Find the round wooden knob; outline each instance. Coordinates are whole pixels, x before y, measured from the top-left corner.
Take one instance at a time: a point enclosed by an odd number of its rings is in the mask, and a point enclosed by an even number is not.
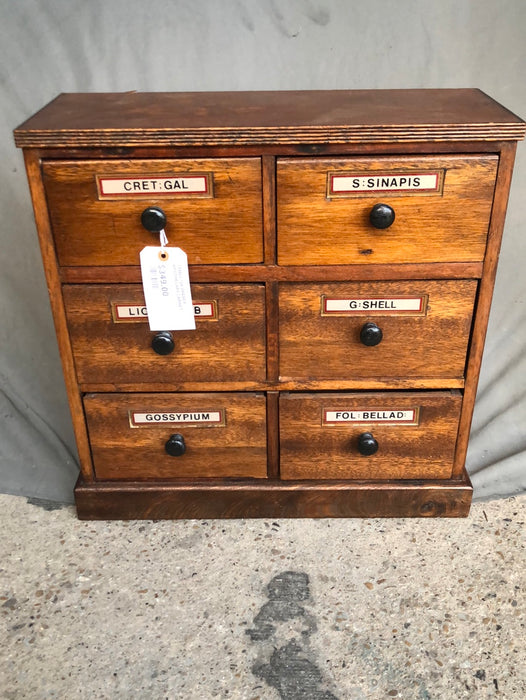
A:
[[[361,454],[365,456],[369,456],[375,454],[378,449],[378,443],[377,441],[370,432],[365,432],[359,436],[358,441],[358,450]]]
[[[166,227],[167,219],[166,215],[161,208],[152,206],[145,209],[141,215],[141,222],[144,228],[153,233],[158,233]]]
[[[151,344],[152,348],[157,354],[162,355],[167,355],[174,351],[175,345],[172,334],[167,331],[163,331],[156,334],[152,340]]]
[[[366,322],[363,326],[360,332],[360,340],[364,345],[369,346],[374,346],[378,345],[381,341],[383,337],[382,331],[375,323],[371,322]]]
[[[372,226],[378,229],[385,229],[391,226],[395,219],[395,213],[393,208],[387,204],[379,203],[372,207],[369,217]]]
[[[186,449],[184,438],[181,434],[172,434],[168,440],[165,444],[165,451],[171,456],[177,457],[181,456],[185,453]]]

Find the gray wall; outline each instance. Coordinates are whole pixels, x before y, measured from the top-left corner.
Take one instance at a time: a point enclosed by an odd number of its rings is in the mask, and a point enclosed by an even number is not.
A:
[[[521,0],[277,0],[112,0],[0,0],[1,149],[0,226],[0,346],[0,491],[70,502],[77,469],[70,421],[21,155],[13,145],[11,130],[60,92],[138,90],[143,91],[440,87],[480,87],[515,112],[526,117],[526,41],[526,4]],[[526,303],[525,247],[521,207],[526,185],[526,145],[520,143],[468,459],[478,499],[526,489]]]

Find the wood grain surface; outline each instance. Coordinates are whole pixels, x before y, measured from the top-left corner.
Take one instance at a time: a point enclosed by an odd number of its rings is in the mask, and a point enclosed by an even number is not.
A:
[[[456,279],[481,278],[483,262],[461,263],[441,263],[400,264],[342,265],[297,266],[257,265],[192,265],[190,271],[191,280],[197,282],[325,281],[378,280]],[[141,283],[141,274],[139,266],[116,266],[112,267],[64,267],[60,269],[61,281],[65,283],[110,283]]]
[[[466,383],[455,462],[454,475],[459,475],[464,468],[468,446],[472,417],[476,398],[478,382],[483,356],[484,346],[494,287],[508,201],[517,143],[509,143],[503,145],[500,159],[486,253],[484,263],[483,275],[479,289],[476,313],[472,331],[466,370]]]
[[[496,156],[446,156],[336,159],[332,158],[278,159],[277,184],[278,241],[278,262],[283,265],[361,264],[481,261],[484,255],[498,160]],[[393,193],[381,192],[365,196],[329,199],[327,195],[328,172],[356,174],[435,171],[445,169],[443,194],[417,192]],[[377,203],[389,204],[395,211],[395,221],[389,228],[382,230],[374,228],[369,221],[370,210]]]
[[[144,305],[142,285],[64,285],[63,292],[78,381],[88,389],[90,384],[109,384],[117,391],[121,385],[134,385],[138,388],[150,383],[164,383],[167,390],[174,390],[182,382],[254,381],[266,379],[264,286],[260,285],[192,285],[193,302],[216,301],[218,310],[218,320],[197,320],[196,330],[172,332],[175,348],[171,354],[164,356],[156,354],[150,344],[156,334],[145,321],[114,323],[112,315],[112,303]]]
[[[299,283],[281,284],[279,293],[280,335],[280,374],[282,382],[292,379],[390,378],[412,377],[461,378],[464,374],[465,360],[477,283],[475,280],[420,281],[336,283],[319,284]],[[388,297],[428,295],[427,314],[422,316],[385,315],[371,311],[349,316],[322,316],[321,309],[323,295],[336,298]],[[360,340],[360,331],[366,322],[375,322],[383,333],[383,340],[373,348],[363,345]]]
[[[371,481],[386,479],[419,479],[449,478],[451,474],[462,398],[458,392],[412,392],[408,393],[380,392],[357,394],[326,393],[306,394],[282,393],[280,397],[280,474],[282,479],[366,479]],[[324,425],[322,418],[324,411],[404,411],[411,409],[419,410],[419,425],[395,425],[371,422]],[[358,452],[358,437],[365,432],[371,432],[379,445],[376,455],[364,456]]]
[[[215,479],[182,483],[176,482],[97,482],[91,485],[80,479],[75,490],[78,515],[81,519],[107,519],[228,518],[298,518],[387,517],[464,517],[468,515],[473,490],[465,470],[462,477],[454,480],[398,481],[369,482],[363,481],[310,481],[280,482],[267,480],[239,481]]]
[[[62,94],[14,131],[18,146],[76,147],[156,145],[179,146],[302,143],[358,143],[362,144],[400,142],[499,140],[524,138],[525,126],[523,121],[479,89],[401,89],[389,90],[262,91],[154,93],[143,92]]]
[[[165,394],[90,394],[83,397],[89,431],[96,478],[101,479],[165,479],[215,477],[242,477],[267,478],[266,400],[262,394],[231,394],[227,393]],[[224,410],[226,425],[214,426],[207,424],[176,424],[164,423],[131,427],[129,411],[161,412],[192,412]],[[167,455],[164,445],[172,434],[182,434],[186,444],[186,453],[177,457]]]
[[[25,150],[24,157],[36,223],[42,259],[45,271],[48,290],[68,398],[75,438],[80,461],[81,473],[85,482],[93,480],[93,470],[89,440],[86,427],[81,395],[77,380],[61,288],[60,273],[56,255],[41,176],[41,162],[37,154],[30,150]]]
[[[57,161],[43,163],[43,175],[58,257],[60,265],[83,266],[137,265],[141,249],[149,245],[159,245],[159,236],[148,231],[141,225],[141,214],[148,206],[157,206],[165,211],[167,218],[166,234],[171,245],[183,248],[191,264],[231,263],[254,263],[263,261],[261,159],[257,158],[234,158],[230,159],[190,159],[95,161]],[[96,176],[121,177],[149,177],[204,172],[213,173],[214,197],[174,198],[152,194],[150,198],[123,198],[119,201],[98,199]]]

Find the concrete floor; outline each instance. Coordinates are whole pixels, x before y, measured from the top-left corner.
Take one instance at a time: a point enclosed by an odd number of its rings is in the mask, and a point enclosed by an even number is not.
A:
[[[7,700],[64,698],[126,700],[206,700],[210,698],[310,700],[431,699],[526,698],[525,617],[525,536],[526,496],[474,505],[470,517],[463,520],[350,520],[79,522],[70,506],[49,511],[20,497],[1,495],[0,500],[1,539],[0,548],[0,697]]]

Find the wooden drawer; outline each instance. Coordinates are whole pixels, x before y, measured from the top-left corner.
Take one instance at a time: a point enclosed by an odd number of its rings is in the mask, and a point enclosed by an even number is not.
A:
[[[498,160],[494,155],[463,156],[352,158],[313,158],[279,159],[277,172],[278,260],[281,265],[401,263],[481,261],[484,256]],[[380,202],[394,208],[395,219],[392,225],[382,230],[373,227],[369,219],[371,209]],[[432,189],[400,189],[414,186],[415,181]],[[371,184],[379,188],[376,192],[368,189]],[[391,183],[399,188],[385,189]]]
[[[89,394],[84,397],[84,406],[88,427],[96,477],[100,479],[166,479],[212,477],[248,477],[265,478],[267,474],[266,439],[266,402],[263,394],[208,393],[190,394]],[[181,443],[185,451],[181,455]],[[171,436],[182,436],[182,440]]]
[[[402,378],[434,377],[451,379],[463,377],[477,282],[473,280],[425,280],[405,282],[327,283],[323,284],[301,283],[280,284],[279,295],[280,341],[280,373],[282,379],[289,379]],[[382,332],[382,340],[374,346],[363,345],[361,337],[365,324],[375,324]]]
[[[371,480],[394,479],[420,479],[447,478],[451,476],[462,396],[457,392],[385,392],[357,394],[327,393],[323,394],[281,394],[280,401],[280,470],[282,479],[364,479]],[[360,450],[371,453],[361,455]]]
[[[85,389],[92,385],[110,385],[110,389],[131,389],[142,384],[166,384],[167,389],[173,390],[183,382],[248,381],[262,381],[266,378],[265,354],[264,291],[262,284],[192,284],[193,303],[199,305],[195,331],[175,331],[171,333],[175,347],[169,355],[159,355],[152,348],[152,342],[159,333],[150,331],[145,312],[142,285],[64,285],[63,292],[70,335],[78,380]]]
[[[59,264],[67,266],[139,265],[139,250],[148,245],[158,245],[159,237],[147,231],[141,224],[141,213],[149,206],[161,207],[167,216],[166,232],[170,243],[184,249],[191,264],[231,263],[255,263],[263,260],[261,185],[261,164],[259,158],[233,158],[225,159],[86,161],[68,161],[44,162],[43,176]],[[160,191],[169,182],[173,185],[177,178],[179,183],[198,190],[194,193],[177,190]],[[132,187],[136,183],[151,189],[126,192],[124,186]]]

